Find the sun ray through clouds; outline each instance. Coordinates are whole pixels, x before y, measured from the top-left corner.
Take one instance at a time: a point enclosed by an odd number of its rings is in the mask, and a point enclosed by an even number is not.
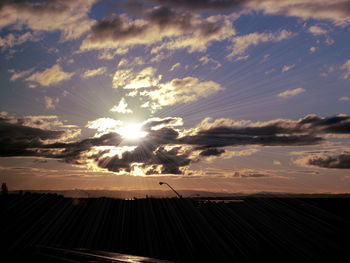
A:
[[[316,192],[325,190],[329,181],[329,191],[340,192],[349,188],[346,162],[349,149],[349,89],[348,29],[350,21],[346,0],[328,1],[201,1],[165,1],[151,0],[110,2],[93,0],[72,2],[60,0],[35,2],[23,1],[6,1],[0,5],[0,48],[2,60],[1,79],[4,87],[1,92],[0,155],[1,178],[5,181],[17,171],[14,159],[24,159],[27,167],[36,169],[40,175],[31,177],[30,186],[45,187],[40,179],[58,163],[58,171],[79,170],[75,184],[86,188],[91,185],[90,174],[95,174],[96,187],[125,189],[153,188],[155,179],[166,176],[183,188],[198,188],[214,191],[227,191],[234,186],[264,191],[277,190]],[[69,188],[72,179],[68,175],[59,179],[62,188]],[[10,178],[18,187],[23,185],[16,176]],[[48,178],[45,184],[54,188],[56,184]],[[193,177],[199,185],[189,183]],[[29,169],[28,174],[34,175],[34,170]]]

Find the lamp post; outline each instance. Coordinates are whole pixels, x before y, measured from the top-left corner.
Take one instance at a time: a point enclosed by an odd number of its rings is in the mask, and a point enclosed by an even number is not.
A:
[[[175,192],[176,195],[180,198],[182,198],[182,196],[172,187],[167,183],[165,182],[159,182],[160,185],[166,184],[171,190]]]

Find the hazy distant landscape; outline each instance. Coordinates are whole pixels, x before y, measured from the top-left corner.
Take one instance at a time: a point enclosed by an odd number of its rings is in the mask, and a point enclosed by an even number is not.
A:
[[[11,191],[9,192],[15,194],[36,193],[43,194],[48,193],[61,195],[70,198],[84,198],[95,197],[93,198],[104,197],[125,199],[144,198],[168,198],[177,197],[172,190],[135,190],[129,191],[107,190],[88,190],[74,189],[72,190],[25,190]],[[313,194],[307,193],[291,193],[269,192],[245,193],[237,193],[215,192],[206,191],[186,190],[177,190],[183,197],[195,199],[203,199],[207,198],[212,199],[224,199],[230,198],[237,199],[251,197],[269,198],[273,197],[282,198],[350,198],[350,193],[341,193],[337,194],[327,193],[317,193]]]

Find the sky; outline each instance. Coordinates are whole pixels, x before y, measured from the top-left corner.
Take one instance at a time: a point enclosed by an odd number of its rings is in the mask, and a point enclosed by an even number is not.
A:
[[[48,190],[79,189],[134,190],[165,189],[157,183],[164,181],[179,189],[234,193],[271,192],[310,193],[345,193],[350,189],[350,0],[146,0],[140,1],[84,0],[3,0],[0,4],[0,181],[6,182],[10,190]]]

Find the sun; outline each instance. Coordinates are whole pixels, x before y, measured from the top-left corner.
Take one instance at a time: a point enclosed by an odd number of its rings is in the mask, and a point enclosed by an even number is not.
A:
[[[144,137],[148,134],[147,132],[143,130],[143,127],[144,123],[140,123],[135,121],[131,121],[126,123],[120,120],[116,120],[109,118],[101,118],[97,120],[92,122],[88,123],[87,127],[92,129],[96,129],[99,133],[94,136],[100,136],[103,134],[109,133],[111,132],[118,133],[123,139],[128,140],[136,140],[140,139]]]
[[[142,124],[132,123],[127,123],[118,129],[118,131],[123,138],[130,140],[136,140],[145,137],[148,133],[142,130]]]

